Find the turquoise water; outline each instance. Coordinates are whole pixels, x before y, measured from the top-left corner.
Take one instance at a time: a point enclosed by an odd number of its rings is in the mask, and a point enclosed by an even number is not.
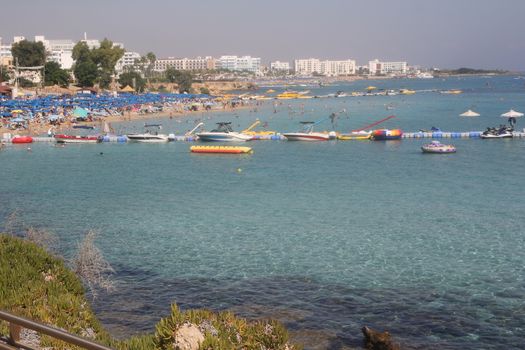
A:
[[[0,152],[0,219],[18,207],[25,224],[48,228],[59,234],[62,254],[69,257],[88,228],[100,230],[98,244],[117,272],[118,291],[100,296],[93,304],[104,323],[119,335],[151,330],[160,316],[166,315],[174,300],[184,308],[197,307],[231,310],[248,317],[274,317],[283,321],[307,348],[341,348],[361,345],[360,327],[364,325],[388,330],[405,345],[418,348],[479,349],[522,348],[525,337],[524,202],[525,139],[501,140],[453,139],[459,153],[451,155],[424,155],[419,147],[429,140],[407,140],[387,142],[340,142],[310,143],[271,141],[251,142],[255,154],[240,156],[214,156],[189,154],[189,143],[178,142],[160,145],[124,144],[69,145],[61,149],[50,144],[33,144],[31,153],[24,147],[10,146]],[[208,123],[231,119],[237,129],[247,126],[257,117],[268,122],[270,130],[295,131],[299,120],[316,120],[345,109],[336,122],[338,131],[351,130],[394,113],[397,117],[384,125],[412,131],[436,126],[448,131],[480,130],[507,121],[497,116],[511,108],[525,110],[525,81],[509,77],[374,81],[372,85],[384,88],[440,89],[459,88],[466,92],[460,95],[444,95],[426,91],[410,96],[353,97],[286,101],[274,109],[273,100],[251,109],[213,115],[198,113],[181,121],[163,120],[166,132],[189,130],[200,117]],[[370,81],[311,90],[313,95],[363,89]],[[471,107],[483,116],[465,120],[456,116]],[[138,123],[116,126],[126,132],[138,128]],[[319,124],[318,131],[331,129],[329,122]],[[386,111],[385,104],[395,105],[395,109]]]

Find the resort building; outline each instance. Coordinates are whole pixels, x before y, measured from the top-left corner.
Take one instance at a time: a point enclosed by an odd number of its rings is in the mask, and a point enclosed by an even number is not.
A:
[[[285,62],[275,61],[270,63],[270,70],[275,71],[289,71],[290,69],[290,64],[289,62]]]
[[[216,65],[216,59],[209,56],[203,57],[199,57],[193,58],[175,58],[171,57],[162,59],[157,59],[154,66],[154,71],[164,71],[168,68],[173,68],[177,70],[211,70],[215,69]]]
[[[46,50],[46,59],[48,62],[53,61],[58,63],[64,69],[71,69],[74,62],[72,55],[73,49],[76,44],[75,41],[68,39],[47,39],[42,35],[38,35],[34,37],[34,42],[42,42]],[[5,45],[0,38],[0,57],[8,57],[12,58],[11,48],[13,44]],[[101,45],[99,40],[88,40],[85,33],[82,42],[86,42],[90,48],[97,48]],[[18,43],[27,39],[23,36],[15,36],[13,39],[13,43]],[[121,43],[112,43],[115,46],[123,48],[125,46]]]
[[[233,71],[248,71],[256,74],[260,74],[261,68],[261,58],[246,56],[239,57],[237,56],[221,56],[217,61],[217,69],[223,69]]]
[[[115,67],[116,73],[120,73],[124,71],[124,67],[134,67],[138,64],[136,64],[137,60],[140,60],[141,56],[139,53],[130,51],[126,51],[121,59],[116,63]]]
[[[294,61],[295,71],[296,75],[315,75],[315,74],[327,76],[355,75],[356,61],[351,59],[345,60],[334,61],[330,60],[321,60],[313,58],[307,59],[299,59]]]
[[[49,40],[45,38],[46,37],[41,35],[33,37],[35,42],[42,42],[47,52],[46,59],[48,62],[52,61],[60,64],[62,69],[71,69],[73,65],[74,61],[72,57],[72,52],[75,45],[74,41],[68,39],[60,40]]]
[[[403,75],[407,73],[407,62],[384,62],[377,59],[369,62],[369,75]]]
[[[4,44],[1,37],[0,38],[0,59],[12,59],[11,50],[11,45],[4,45]]]

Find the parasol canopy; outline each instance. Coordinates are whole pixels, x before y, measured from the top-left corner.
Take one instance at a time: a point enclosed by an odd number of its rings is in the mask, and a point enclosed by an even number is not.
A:
[[[459,116],[466,117],[476,117],[480,116],[480,114],[469,109],[469,110],[459,115]]]
[[[524,113],[518,112],[511,109],[510,111],[500,115],[502,116],[500,117],[510,118],[514,118],[523,117],[524,115]]]

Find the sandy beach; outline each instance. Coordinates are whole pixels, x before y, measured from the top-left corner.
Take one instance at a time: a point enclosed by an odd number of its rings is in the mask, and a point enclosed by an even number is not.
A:
[[[254,101],[243,101],[243,103],[234,107],[229,104],[222,105],[216,105],[209,110],[203,108],[196,111],[188,110],[181,106],[165,107],[162,112],[150,113],[143,113],[131,111],[127,111],[122,115],[112,115],[104,117],[98,117],[94,120],[82,122],[72,122],[66,118],[66,121],[56,125],[52,125],[48,123],[43,124],[35,122],[30,122],[27,129],[12,130],[7,128],[0,124],[0,137],[9,132],[11,136],[18,135],[41,136],[46,136],[51,128],[53,133],[66,133],[72,130],[74,125],[94,126],[102,131],[104,123],[108,123],[111,127],[111,123],[125,123],[156,118],[165,119],[179,118],[192,115],[199,116],[209,113],[234,111],[239,109],[243,109],[252,107]]]

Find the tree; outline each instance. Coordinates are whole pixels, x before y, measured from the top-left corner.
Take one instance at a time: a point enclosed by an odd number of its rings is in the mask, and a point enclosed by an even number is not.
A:
[[[118,81],[122,88],[128,85],[132,87],[134,87],[137,92],[143,92],[146,84],[146,82],[144,78],[142,78],[141,74],[137,72],[125,72],[127,73],[122,73],[119,78]]]
[[[98,66],[92,61],[87,61],[85,62],[75,63],[74,74],[77,81],[78,85],[88,87],[92,87],[99,76]]]
[[[72,56],[73,60],[75,60],[76,63],[80,63],[88,61],[92,61],[91,52],[91,51],[86,42],[79,41],[73,48]]]
[[[45,62],[46,53],[45,48],[42,42],[30,42],[26,40],[21,41],[13,44],[11,50],[15,63],[18,58],[18,65],[22,67],[30,67],[43,66]]]
[[[8,68],[5,66],[1,66],[0,64],[0,82],[7,82],[10,80],[10,76],[9,75]]]
[[[56,84],[64,87],[68,86],[70,78],[69,74],[66,70],[62,69],[60,65],[56,62],[47,62],[44,69],[45,73],[45,85],[49,86],[50,85],[54,85]]]
[[[193,76],[191,72],[185,71],[180,71],[170,67],[165,72],[166,78],[169,82],[177,84],[180,93],[186,92],[190,92],[192,87],[193,80]]]
[[[113,46],[113,42],[105,38],[100,44],[98,48],[91,50],[91,54],[93,62],[100,68],[99,85],[104,88],[106,88],[110,86],[112,76],[115,74],[115,66],[118,60],[119,60],[123,57],[125,50],[122,48]]]
[[[146,76],[149,80],[151,78],[152,72],[153,71],[156,60],[156,55],[152,52],[148,52],[145,57],[146,57],[147,61]]]
[[[93,86],[97,82],[101,88],[108,88],[112,81],[115,71],[115,66],[117,62],[124,54],[124,49],[113,46],[113,42],[105,38],[98,48],[90,49],[85,42],[78,42],[74,47],[72,56],[75,61],[74,73],[79,85],[86,86]]]

